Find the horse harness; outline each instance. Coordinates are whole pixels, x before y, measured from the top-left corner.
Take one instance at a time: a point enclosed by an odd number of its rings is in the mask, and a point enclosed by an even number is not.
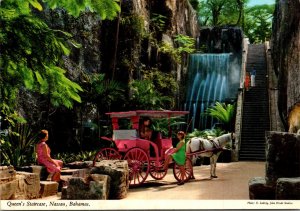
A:
[[[215,154],[218,153],[218,152],[223,150],[223,148],[219,146],[221,145],[219,139],[217,139],[217,144],[216,141],[215,143],[213,139],[209,139],[209,140],[213,147],[212,151],[214,155]]]
[[[210,156],[212,156],[220,151],[224,150],[222,149],[224,148],[220,147],[220,143],[218,138],[217,141],[217,143],[214,142],[213,139],[208,139],[208,141],[212,144],[213,148],[211,151],[213,154]],[[203,146],[203,141],[200,141],[199,151],[202,152],[200,151],[205,151],[204,144]]]

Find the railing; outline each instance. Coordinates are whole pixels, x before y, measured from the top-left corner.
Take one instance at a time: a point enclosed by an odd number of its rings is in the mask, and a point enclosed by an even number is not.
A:
[[[233,153],[232,157],[232,161],[238,161],[238,156],[240,148],[241,138],[242,125],[243,107],[244,96],[245,84],[246,68],[248,52],[248,46],[249,42],[248,38],[244,38],[246,39],[243,39],[243,51],[242,58],[241,71],[240,86],[238,94],[237,103],[236,113],[235,132],[236,137],[235,142],[232,147],[232,151]]]

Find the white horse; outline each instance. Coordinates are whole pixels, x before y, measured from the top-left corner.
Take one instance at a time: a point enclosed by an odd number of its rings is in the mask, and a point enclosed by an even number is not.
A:
[[[194,137],[189,140],[186,145],[186,150],[187,156],[191,158],[193,165],[195,162],[197,157],[210,157],[210,164],[211,168],[210,170],[211,178],[217,178],[216,173],[216,166],[217,160],[220,154],[224,148],[226,144],[231,143],[232,139],[236,138],[234,133],[228,133],[215,138],[213,140],[209,140],[202,138],[198,137]],[[193,172],[192,174],[192,178],[194,178]]]

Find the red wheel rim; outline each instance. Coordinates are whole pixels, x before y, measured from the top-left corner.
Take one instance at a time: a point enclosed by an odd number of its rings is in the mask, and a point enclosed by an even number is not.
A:
[[[163,170],[162,167],[164,163],[164,161],[160,161],[160,166],[156,166],[155,164],[156,164],[154,161],[150,163],[150,172],[149,172],[152,178],[157,179],[155,180],[160,180],[164,178],[167,174],[167,170]]]
[[[180,170],[179,165],[178,165],[175,163],[174,162],[173,172],[175,179],[179,182],[181,182],[183,177],[183,181],[185,182],[187,181],[191,178],[192,172],[192,164],[190,159],[188,158],[186,158],[186,161],[184,166],[185,170],[185,171],[184,175],[181,175],[181,171]]]
[[[133,148],[128,151],[127,152],[124,157],[124,160],[127,160],[129,169],[129,181],[130,186],[138,186],[143,183],[146,179],[148,175],[150,167],[149,162],[149,158],[145,151],[140,148]]]
[[[104,148],[99,151],[98,152],[95,157],[93,161],[93,166],[95,166],[96,162],[100,162],[102,160],[117,160],[121,158],[120,154],[113,148]]]

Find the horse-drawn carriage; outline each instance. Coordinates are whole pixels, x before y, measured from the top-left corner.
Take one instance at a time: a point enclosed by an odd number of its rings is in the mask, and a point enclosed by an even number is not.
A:
[[[163,179],[167,175],[167,170],[162,169],[165,159],[165,152],[172,147],[172,142],[170,120],[173,117],[181,117],[189,113],[186,111],[173,111],[165,110],[161,111],[137,110],[136,111],[116,112],[107,113],[110,117],[112,121],[113,134],[111,138],[107,137],[101,137],[102,139],[112,141],[114,142],[115,147],[103,148],[97,153],[93,161],[93,165],[102,160],[107,160],[118,159],[127,160],[129,168],[129,176],[130,186],[138,186],[145,182],[149,174],[153,178],[157,180]],[[168,118],[168,131],[169,129],[168,137],[163,137],[163,135],[158,132],[154,140],[150,140],[140,137],[140,120],[145,117],[156,118]],[[192,166],[191,162],[187,157],[185,165],[185,173],[183,176],[178,165],[174,162],[173,171],[175,179],[180,182],[184,177],[184,181],[189,180],[192,174]],[[130,129],[123,129],[119,126],[122,119],[126,119],[129,120]]]

